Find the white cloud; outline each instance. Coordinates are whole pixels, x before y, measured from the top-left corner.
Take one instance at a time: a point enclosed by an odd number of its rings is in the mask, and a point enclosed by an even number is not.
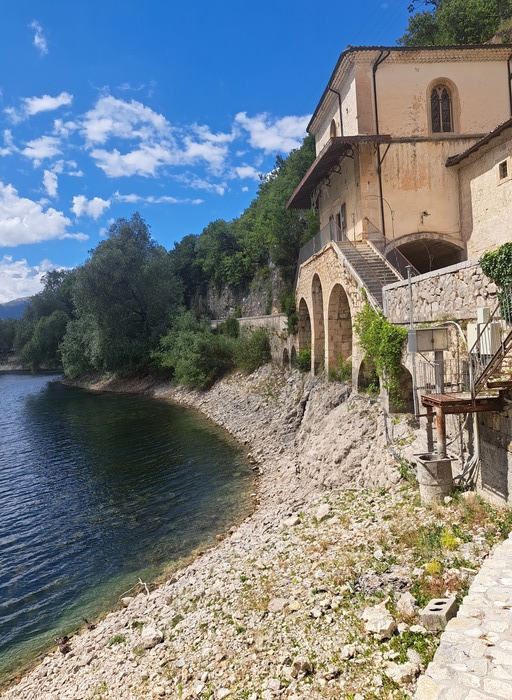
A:
[[[250,189],[246,186],[244,186],[241,188],[242,192],[248,192],[249,190]]]
[[[0,149],[0,156],[6,156],[18,151],[18,150],[14,144],[12,133],[9,129],[5,129],[2,134],[4,143],[4,147]]]
[[[159,204],[163,203],[170,204],[191,204],[196,205],[201,204],[205,201],[201,199],[177,198],[170,196],[143,196],[132,193],[132,194],[123,195],[116,191],[112,197],[117,201],[125,203],[142,203]]]
[[[45,273],[51,270],[58,269],[66,269],[52,263],[46,259],[33,266],[29,265],[26,259],[15,260],[12,256],[3,256],[0,260],[0,304],[16,299],[33,295],[41,291],[43,286],[42,282],[42,278]]]
[[[73,197],[72,210],[77,218],[85,215],[97,220],[103,213],[103,212],[109,208],[111,204],[110,200],[105,200],[99,197],[95,197],[89,201],[84,195],[77,195]]]
[[[48,170],[44,170],[43,181],[44,186],[49,196],[54,198],[57,196],[58,184],[58,178],[56,173]]]
[[[205,125],[199,125],[195,124],[190,127],[203,141],[219,144],[232,142],[238,136],[238,130],[234,129],[229,133],[219,133],[215,134]]]
[[[67,229],[71,222],[63,213],[51,208],[44,209],[43,204],[19,196],[15,188],[10,185],[5,185],[0,182],[0,246],[15,246],[30,243],[38,243],[45,240],[60,239],[67,237],[76,237],[77,234],[68,234]]]
[[[240,112],[235,117],[235,122],[249,133],[249,142],[255,148],[263,149],[265,153],[278,152],[287,153],[293,149],[300,147],[302,140],[306,133],[306,127],[310,119],[310,115],[300,116],[287,116],[279,119],[275,119],[265,113],[252,117],[248,117],[246,112]]]
[[[117,149],[110,151],[103,149],[95,149],[90,153],[97,165],[108,177],[128,177],[134,175],[140,175],[145,177],[152,176],[156,176],[158,169],[164,165],[172,162],[172,155],[162,146],[156,143],[154,146],[144,145],[137,149],[124,154]]]
[[[189,137],[185,137],[184,142],[185,146],[185,150],[183,154],[183,158],[185,162],[190,163],[200,160],[206,161],[212,170],[216,172],[220,172],[224,165],[228,152],[227,146],[206,142],[201,143],[194,141]]]
[[[133,100],[129,102],[107,95],[100,98],[93,109],[86,113],[82,125],[85,138],[89,145],[104,144],[111,138],[119,138],[133,140],[140,140],[144,142],[171,136],[170,126],[164,116],[155,112],[138,101]]]
[[[30,23],[29,27],[34,30],[34,36],[33,41],[34,45],[39,52],[42,56],[48,54],[48,50],[47,41],[40,23],[34,20]]]
[[[62,106],[66,106],[71,104],[73,100],[73,96],[66,92],[61,92],[58,96],[54,97],[45,94],[40,97],[21,98],[21,107],[17,110],[12,107],[7,107],[4,111],[10,118],[13,122],[17,123],[28,117],[33,116],[39,113],[44,112],[53,111]],[[60,120],[55,120],[56,131],[62,123]]]
[[[227,185],[225,182],[215,183],[209,181],[191,173],[188,173],[174,176],[175,180],[184,184],[192,189],[208,191],[223,196],[227,189]]]
[[[252,166],[247,165],[239,166],[234,169],[234,174],[240,179],[252,179],[258,181],[260,180],[259,171]]]
[[[43,136],[27,142],[25,148],[20,152],[25,156],[33,160],[34,168],[40,165],[42,160],[52,158],[63,153],[60,148],[61,143],[58,138],[51,136]]]

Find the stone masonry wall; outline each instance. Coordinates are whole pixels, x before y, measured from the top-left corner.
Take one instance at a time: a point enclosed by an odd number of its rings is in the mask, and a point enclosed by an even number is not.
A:
[[[489,281],[482,271],[476,260],[461,263],[414,277],[412,287],[413,319],[415,324],[437,322],[450,319],[459,320],[474,320],[476,316],[476,308],[482,306],[495,307],[497,289],[495,284]],[[388,319],[395,324],[408,324],[410,316],[410,297],[408,281],[391,284],[384,288],[384,312]]]

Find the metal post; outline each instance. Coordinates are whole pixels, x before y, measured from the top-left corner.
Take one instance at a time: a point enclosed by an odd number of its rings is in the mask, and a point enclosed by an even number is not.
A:
[[[446,428],[445,417],[442,411],[442,407],[436,407],[436,417],[437,439],[437,451],[438,455],[442,458],[446,458],[447,455],[446,450]]]
[[[426,406],[427,414],[426,418],[427,422],[426,428],[427,434],[427,452],[432,454],[434,450],[433,431],[433,426],[434,414],[432,406]]]
[[[419,409],[418,402],[417,389],[415,365],[415,353],[411,353],[412,371],[413,404],[414,408],[414,412],[415,416],[419,416]],[[407,266],[407,270],[409,293],[409,304],[410,326],[410,330],[414,329],[413,314],[412,289],[411,266]]]
[[[434,353],[435,373],[435,385],[437,394],[444,394],[444,364],[443,351],[436,350]]]

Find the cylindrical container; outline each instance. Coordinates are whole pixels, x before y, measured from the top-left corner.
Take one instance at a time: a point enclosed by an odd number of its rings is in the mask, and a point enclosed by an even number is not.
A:
[[[453,480],[451,460],[436,454],[423,454],[418,457],[417,468],[417,477],[419,485],[421,501],[423,505],[428,505],[441,503],[444,497],[450,494],[453,489]]]

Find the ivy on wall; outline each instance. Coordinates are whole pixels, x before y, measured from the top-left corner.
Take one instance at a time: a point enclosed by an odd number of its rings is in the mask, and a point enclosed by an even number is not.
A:
[[[381,312],[374,310],[368,302],[355,318],[354,327],[359,336],[359,341],[367,356],[374,364],[378,375],[381,379],[384,386],[389,393],[391,401],[398,406],[402,402],[400,380],[402,370],[401,363],[404,345],[407,338],[407,330],[390,323]]]

